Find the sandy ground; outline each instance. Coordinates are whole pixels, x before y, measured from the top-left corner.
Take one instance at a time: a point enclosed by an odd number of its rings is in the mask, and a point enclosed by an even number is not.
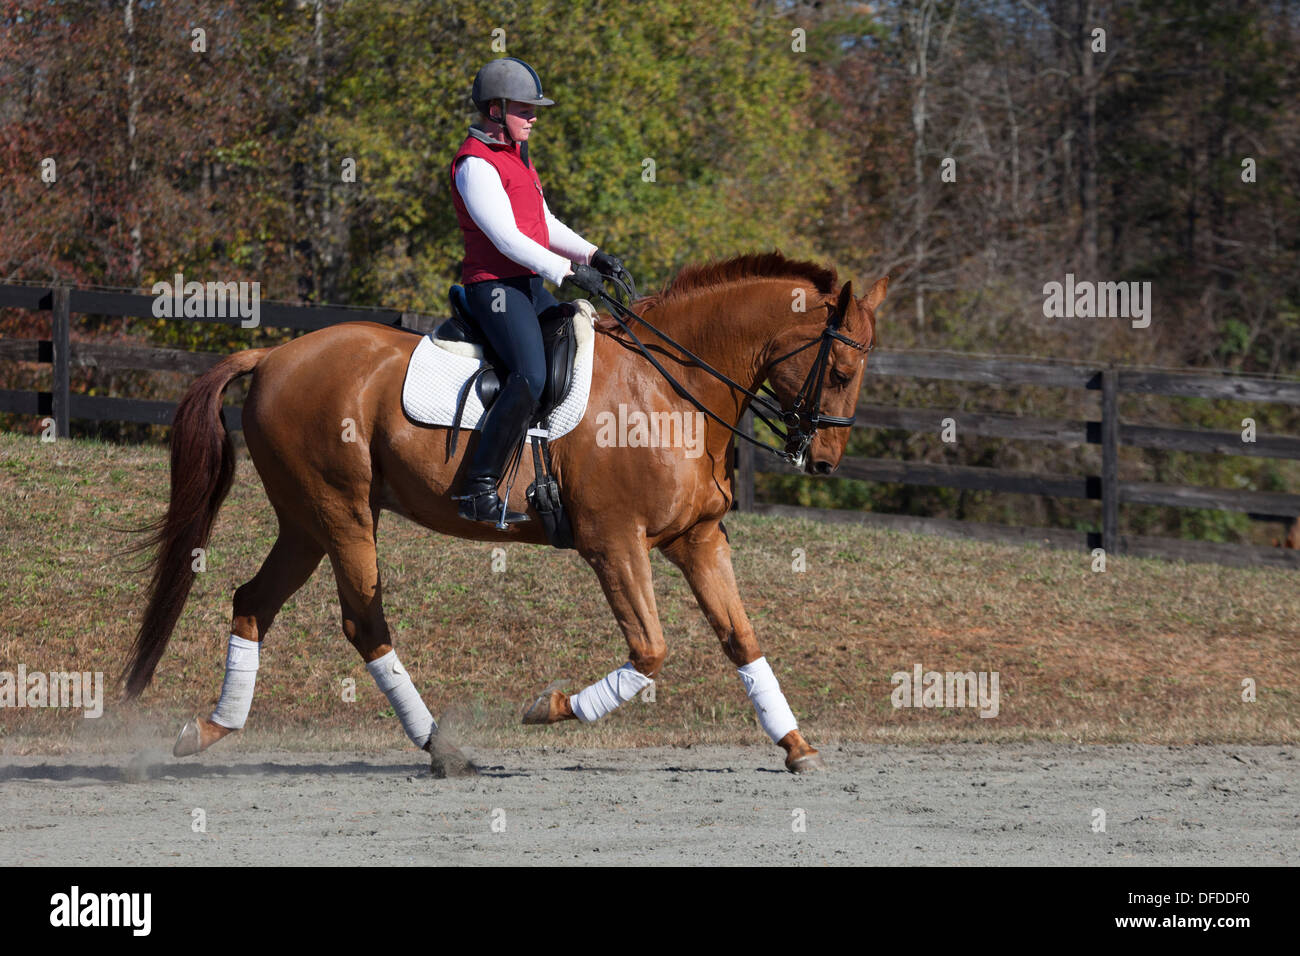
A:
[[[1090,747],[1037,745],[916,747],[856,745],[825,749],[828,772],[803,778],[786,774],[775,748],[692,747],[625,750],[548,749],[467,751],[484,769],[477,778],[435,780],[419,752],[350,753],[214,750],[182,762],[159,750],[123,756],[0,757],[0,865],[377,864],[909,864],[1294,865],[1300,861],[1300,764],[1291,746]],[[1097,808],[1105,811],[1105,832],[1093,832]]]

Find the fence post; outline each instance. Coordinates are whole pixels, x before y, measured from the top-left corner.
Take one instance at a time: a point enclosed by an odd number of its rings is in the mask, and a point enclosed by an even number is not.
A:
[[[52,396],[52,409],[56,426],[56,437],[61,438],[70,438],[70,289],[64,285],[52,289],[52,365],[53,373]]]
[[[754,482],[755,446],[738,438],[733,437],[736,455],[735,478],[733,488],[734,503],[738,511],[754,511]],[[739,430],[752,437],[754,433],[753,414],[748,408],[740,421]]]
[[[1102,546],[1108,558],[1119,552],[1118,518],[1119,491],[1118,472],[1118,441],[1120,425],[1118,411],[1118,370],[1112,366],[1102,371]]]

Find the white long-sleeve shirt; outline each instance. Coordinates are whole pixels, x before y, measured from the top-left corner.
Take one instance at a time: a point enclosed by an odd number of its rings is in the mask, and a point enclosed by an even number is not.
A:
[[[471,219],[501,253],[513,261],[532,270],[557,285],[561,284],[575,261],[587,264],[598,247],[583,238],[553,216],[543,197],[544,211],[550,239],[549,250],[519,230],[509,198],[498,173],[488,161],[476,156],[466,156],[457,165],[455,183]]]

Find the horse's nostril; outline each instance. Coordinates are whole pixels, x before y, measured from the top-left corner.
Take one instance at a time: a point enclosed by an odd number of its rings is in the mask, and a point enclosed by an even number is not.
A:
[[[830,463],[825,461],[819,461],[815,463],[815,469],[817,473],[823,475],[828,474],[832,471],[832,467]]]

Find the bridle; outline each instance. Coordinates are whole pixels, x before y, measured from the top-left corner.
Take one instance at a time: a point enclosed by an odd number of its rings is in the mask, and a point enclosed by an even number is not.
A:
[[[866,344],[855,341],[839,331],[843,318],[830,304],[827,323],[820,335],[769,363],[771,368],[814,346],[818,346],[818,353],[790,409],[780,407],[780,397],[765,384],[759,388],[776,400],[777,404],[735,382],[602,290],[599,295],[611,308],[614,320],[630,337],[644,357],[658,370],[680,395],[702,412],[740,438],[774,453],[780,459],[800,469],[804,467],[808,450],[819,427],[853,427],[856,416],[832,416],[821,414],[821,404],[825,373],[833,341],[839,341],[868,354],[874,347],[874,340]],[[752,411],[785,443],[783,449],[758,440],[725,422],[701,403],[656,359],[620,315],[642,324],[718,380],[749,397]],[[630,302],[636,297],[630,274],[622,269],[618,275],[605,277],[622,290]]]
[[[844,335],[839,329],[843,317],[830,305],[827,323],[820,336],[773,361],[772,367],[814,345],[818,345],[818,353],[790,409],[780,409],[758,396],[756,401],[769,411],[780,415],[786,428],[785,448],[777,455],[797,468],[803,467],[808,449],[820,427],[853,427],[857,414],[846,417],[824,415],[821,411],[821,402],[825,379],[825,372],[833,342],[837,340],[868,354],[874,347],[874,341],[865,345]],[[759,387],[779,402],[779,396],[765,384]],[[769,419],[755,409],[756,413],[776,431]]]

